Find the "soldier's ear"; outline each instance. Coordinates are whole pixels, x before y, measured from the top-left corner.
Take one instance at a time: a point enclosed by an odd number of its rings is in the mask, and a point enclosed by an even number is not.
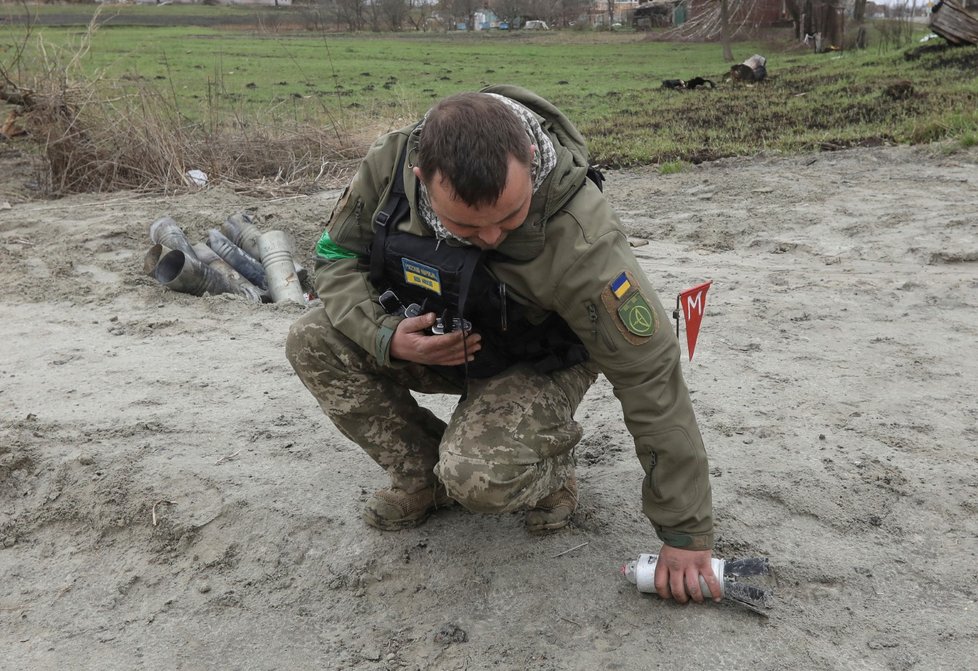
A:
[[[421,169],[417,166],[412,167],[413,174],[414,172],[415,177],[423,182],[425,181],[422,175]]]

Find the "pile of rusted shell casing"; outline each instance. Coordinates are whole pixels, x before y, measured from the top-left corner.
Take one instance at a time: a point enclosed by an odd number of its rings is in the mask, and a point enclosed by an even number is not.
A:
[[[153,245],[144,258],[144,271],[163,285],[175,291],[196,295],[230,293],[241,295],[254,302],[279,302],[290,301],[306,305],[307,299],[303,286],[307,280],[306,271],[295,262],[293,241],[287,232],[277,230],[262,233],[255,225],[252,217],[245,212],[229,216],[222,226],[223,233],[216,229],[210,229],[206,243],[191,244],[185,234],[171,217],[165,216],[150,224],[149,235]]]

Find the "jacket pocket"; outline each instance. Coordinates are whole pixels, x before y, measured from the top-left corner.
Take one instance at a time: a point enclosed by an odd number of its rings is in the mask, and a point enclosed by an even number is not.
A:
[[[594,301],[586,301],[584,305],[591,328],[591,343],[596,345],[601,343],[608,351],[613,352],[617,351],[617,342],[610,334],[608,330],[609,326],[606,319],[602,319],[601,315],[602,311]]]
[[[349,248],[351,242],[360,238],[359,229],[360,218],[364,208],[364,201],[358,196],[355,200],[339,203],[330,218],[328,229],[332,240],[342,246]],[[348,198],[348,194],[343,197]]]

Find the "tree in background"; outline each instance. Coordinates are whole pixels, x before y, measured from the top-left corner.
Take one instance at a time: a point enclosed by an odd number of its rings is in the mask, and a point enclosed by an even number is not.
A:
[[[505,21],[512,27],[517,19],[527,15],[527,0],[495,0],[493,3],[493,9],[500,20]]]
[[[730,42],[730,23],[729,0],[720,0],[720,11],[721,33],[722,51],[724,62],[732,62],[734,59]]]
[[[432,4],[423,0],[407,0],[407,11],[406,20],[418,31],[427,31],[429,28],[434,7]]]
[[[338,25],[345,25],[350,32],[358,32],[363,28],[364,20],[365,0],[328,0],[326,4],[334,16]]]
[[[409,7],[407,0],[372,0],[372,2],[380,5],[382,14],[391,31],[398,31],[402,30],[407,19]]]
[[[800,0],[784,0],[784,7],[786,12],[791,18],[794,25],[794,35],[795,39],[800,40],[802,37],[802,6]]]
[[[481,0],[440,0],[439,4],[439,8],[443,10],[445,14],[451,17],[454,23],[464,22],[468,31],[474,30],[475,11],[481,7]]]

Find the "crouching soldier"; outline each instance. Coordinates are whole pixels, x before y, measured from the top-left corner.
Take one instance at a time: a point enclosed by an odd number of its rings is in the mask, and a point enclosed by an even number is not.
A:
[[[565,527],[576,508],[578,491],[572,449],[583,433],[573,414],[599,372],[613,384],[646,476],[642,488],[644,511],[663,542],[655,585],[663,598],[703,600],[698,578],[702,574],[713,594],[721,593],[710,564],[713,535],[712,505],[706,454],[680,368],[678,343],[666,326],[667,317],[600,188],[600,176],[590,170],[584,138],[559,110],[533,93],[510,85],[442,99],[420,122],[377,139],[335,207],[317,247],[316,289],[324,305],[310,310],[291,327],[286,353],[296,373],[340,431],[367,452],[389,474],[392,485],[373,494],[362,515],[367,524],[385,531],[414,527],[452,500],[480,514],[524,510],[527,531],[541,532]],[[416,402],[411,392],[458,394],[461,399],[447,424]]]

